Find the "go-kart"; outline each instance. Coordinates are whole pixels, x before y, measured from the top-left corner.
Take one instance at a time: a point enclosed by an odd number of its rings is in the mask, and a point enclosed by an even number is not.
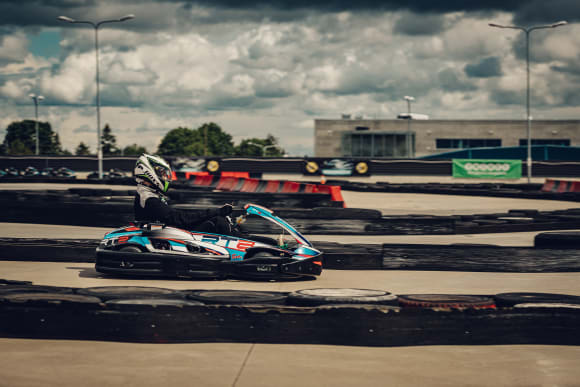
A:
[[[308,240],[294,228],[267,208],[248,203],[244,208],[244,213],[235,220],[237,224],[243,223],[248,216],[258,216],[279,226],[282,230],[279,240],[260,236],[242,237],[184,230],[158,223],[135,223],[107,233],[96,249],[96,270],[104,274],[191,278],[224,278],[273,279],[293,279],[301,277],[312,277],[320,275],[322,271],[322,252],[314,248]],[[292,239],[288,241],[284,238],[286,232]]]

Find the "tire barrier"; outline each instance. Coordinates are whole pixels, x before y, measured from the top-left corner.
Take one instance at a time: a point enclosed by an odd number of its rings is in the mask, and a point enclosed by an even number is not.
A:
[[[335,304],[356,304],[379,305],[398,305],[397,296],[385,291],[379,290],[345,288],[317,288],[309,289],[299,290],[289,294],[287,300],[288,304],[298,306],[315,306]]]
[[[476,309],[489,308],[495,308],[496,306],[493,298],[483,296],[461,295],[431,294],[414,294],[410,295],[400,295],[398,301],[400,306],[407,307],[417,307],[440,308],[472,308]]]
[[[372,192],[419,193],[449,195],[479,196],[488,197],[503,197],[548,200],[580,201],[580,192],[567,191],[559,192],[542,189],[542,184],[480,183],[471,183],[467,184],[421,183],[423,184],[411,183],[394,184],[386,182],[365,183],[335,180],[330,182],[335,185],[340,185],[343,190],[353,191]]]
[[[194,186],[208,187],[221,191],[231,191],[251,193],[273,193],[292,194],[296,193],[307,194],[325,194],[330,195],[330,200],[344,207],[344,200],[343,200],[340,186],[307,183],[287,181],[273,181],[222,175],[217,179],[214,177],[209,178],[208,176],[199,175],[189,182]]]
[[[571,181],[561,180],[547,179],[541,189],[542,192],[555,192],[559,193],[568,192],[580,192],[580,181]]]
[[[520,304],[572,304],[580,307],[580,296],[574,296],[562,294],[544,293],[503,293],[494,295],[495,302],[498,307],[511,307]]]
[[[282,194],[231,192],[216,192],[204,194],[178,189],[170,194],[179,208],[193,213],[209,207],[230,203],[240,207],[250,202],[259,203],[270,208],[287,208],[275,211],[303,233],[312,235],[335,234],[368,235],[437,235],[560,230],[580,228],[580,209],[545,211],[518,209],[499,214],[490,214],[439,216],[418,215],[396,216],[382,216],[378,211],[325,206],[340,203],[330,201],[328,196],[321,194]],[[68,192],[0,191],[0,205],[3,209],[3,221],[48,224],[58,224],[114,228],[134,220],[133,201],[129,190],[118,191],[86,190],[82,189],[75,194]],[[248,233],[258,234],[271,233],[271,229],[261,222],[250,220],[244,226]],[[111,194],[105,197],[92,197],[93,192]],[[234,210],[234,216],[240,215],[240,210]]]
[[[355,245],[326,242],[317,242],[316,247],[323,251],[322,261],[324,269],[353,270],[419,270],[528,273],[580,272],[580,250],[515,247],[502,247],[490,245],[451,245],[359,244]],[[95,263],[95,250],[100,240],[82,240],[54,241],[39,239],[21,239],[5,238],[0,240],[0,260],[59,262],[76,262]],[[155,267],[162,267],[167,270],[159,270],[158,276],[178,278],[191,273],[192,267],[186,273],[184,264],[180,258],[169,255],[164,257],[165,267],[155,254],[156,261],[148,260],[148,254],[139,254],[135,257],[143,260],[151,270],[151,262],[158,262]],[[195,270],[197,277],[205,272],[206,278],[223,278],[224,274],[219,268],[213,270],[206,262]],[[5,288],[19,285],[4,284],[0,286],[0,292]],[[146,274],[150,276],[156,273],[150,270]]]
[[[534,247],[539,248],[573,249],[580,249],[580,232],[572,231],[566,232],[557,232],[541,233],[537,234],[534,238]]]
[[[219,342],[315,344],[377,346],[522,344],[580,345],[580,338],[576,333],[580,320],[580,309],[576,308],[577,304],[553,304],[547,307],[511,307],[483,308],[465,307],[474,296],[452,295],[406,295],[407,298],[460,300],[461,307],[406,306],[384,305],[385,300],[379,299],[380,304],[359,303],[343,304],[366,297],[372,302],[390,293],[380,290],[340,289],[322,290],[316,295],[313,289],[291,293],[231,291],[222,298],[227,303],[215,303],[221,296],[208,296],[208,303],[186,298],[138,298],[128,293],[126,298],[106,301],[98,297],[81,294],[82,289],[74,289],[74,293],[14,293],[0,297],[0,337],[14,338],[86,340],[157,343]],[[269,303],[272,297],[277,297],[289,303],[290,295],[309,295],[323,297],[323,303],[316,306],[297,306]],[[208,295],[215,291],[195,291],[195,293]],[[266,301],[262,303],[256,302],[267,294]],[[193,291],[178,291],[189,296]]]
[[[110,300],[131,298],[132,299],[142,299],[162,298],[181,299],[185,297],[181,292],[169,289],[140,286],[107,286],[103,287],[95,287],[79,289],[76,293],[89,296],[97,297],[105,301],[110,301]]]
[[[186,292],[187,299],[197,301],[206,304],[242,305],[243,304],[276,304],[281,305],[285,303],[288,293],[276,292],[233,290],[197,290],[195,291]]]

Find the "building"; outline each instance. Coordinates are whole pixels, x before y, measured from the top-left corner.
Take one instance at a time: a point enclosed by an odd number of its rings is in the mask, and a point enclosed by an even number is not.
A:
[[[436,120],[430,119],[418,120],[396,119],[352,119],[345,117],[341,119],[315,119],[315,157],[379,157],[396,158],[419,157],[461,149],[480,147],[507,147],[527,145],[527,122],[523,120]],[[532,145],[549,145],[580,146],[580,120],[533,120],[532,125]]]

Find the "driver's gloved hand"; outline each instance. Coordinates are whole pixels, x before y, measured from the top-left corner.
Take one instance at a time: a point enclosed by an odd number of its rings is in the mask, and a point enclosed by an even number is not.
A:
[[[218,215],[221,216],[226,216],[232,213],[233,209],[233,206],[229,204],[225,204],[224,206],[220,207],[217,211]]]

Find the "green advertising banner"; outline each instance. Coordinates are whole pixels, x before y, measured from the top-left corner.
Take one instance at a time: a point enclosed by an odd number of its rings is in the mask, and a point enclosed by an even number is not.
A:
[[[517,179],[521,178],[521,160],[497,160],[475,159],[452,159],[452,176],[455,178],[490,178],[494,179],[498,178],[507,179]]]

